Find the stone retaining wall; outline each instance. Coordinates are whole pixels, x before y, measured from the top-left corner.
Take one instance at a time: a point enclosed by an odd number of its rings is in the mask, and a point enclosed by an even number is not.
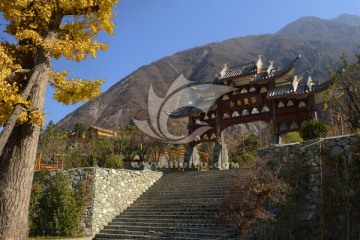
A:
[[[358,136],[352,135],[333,137],[318,140],[308,141],[301,143],[290,144],[286,145],[274,146],[265,149],[261,149],[258,153],[260,157],[266,158],[276,164],[280,161],[283,163],[282,175],[288,178],[296,179],[297,183],[297,191],[302,193],[296,201],[296,208],[297,210],[295,218],[297,222],[295,231],[293,236],[297,239],[310,239],[318,239],[320,235],[321,213],[321,187],[322,189],[321,175],[323,160],[324,156],[331,157],[337,157],[349,163],[353,160],[353,150],[359,140]]]
[[[88,189],[88,201],[81,225],[85,230],[86,236],[91,236],[97,233],[105,226],[116,216],[127,208],[151,186],[163,176],[160,172],[146,171],[120,170],[97,168],[78,168],[65,171],[70,177],[72,182],[73,188],[79,189],[80,185],[83,189]]]

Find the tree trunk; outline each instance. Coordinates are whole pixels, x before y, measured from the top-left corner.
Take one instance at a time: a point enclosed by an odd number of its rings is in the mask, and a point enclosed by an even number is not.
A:
[[[269,193],[269,191],[265,191],[265,192],[257,196],[258,198],[258,199],[251,214],[247,220],[246,220],[241,229],[241,233],[239,239],[240,240],[246,240],[248,236],[249,232],[251,228],[252,222],[254,221],[256,213],[259,211],[265,201],[265,200]]]
[[[246,221],[242,227],[241,230],[240,238],[238,239],[242,240],[246,240],[250,230],[252,223],[253,219],[250,219]]]
[[[20,113],[21,113],[22,107],[22,106],[18,104],[15,108],[12,114],[4,127],[4,128],[0,134],[0,155],[1,155],[6,144],[15,126]],[[30,79],[23,93],[22,94],[22,98],[27,99],[28,99],[30,93],[36,80],[37,80],[37,75],[33,74]]]
[[[40,130],[40,126],[30,123],[16,126],[13,130],[9,139],[0,158],[0,240],[25,240],[28,236],[28,215],[30,196],[32,187],[32,183],[39,136]],[[38,74],[36,82],[30,94],[31,105],[31,109],[43,111],[46,87],[50,69],[51,59],[50,54],[40,50],[37,53],[37,58],[33,74]]]

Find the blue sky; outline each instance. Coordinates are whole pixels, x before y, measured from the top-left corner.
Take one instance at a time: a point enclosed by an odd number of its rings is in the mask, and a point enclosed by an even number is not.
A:
[[[59,70],[68,69],[72,77],[76,77],[89,79],[100,78],[106,80],[102,90],[103,92],[130,73],[142,66],[150,63],[160,58],[171,55],[179,51],[213,42],[222,41],[229,38],[258,34],[275,33],[287,24],[304,16],[314,16],[325,19],[334,18],[343,13],[360,15],[360,0],[303,0],[299,1],[271,0],[244,1],[238,0],[122,0],[117,6],[115,19],[116,31],[115,35],[111,37],[101,34],[100,39],[110,45],[110,51],[99,53],[98,59],[90,59],[80,63],[64,61],[65,60],[54,61],[54,69]],[[51,99],[52,89],[48,88],[45,110],[47,121],[52,119],[55,123],[82,104],[71,106],[64,106]]]

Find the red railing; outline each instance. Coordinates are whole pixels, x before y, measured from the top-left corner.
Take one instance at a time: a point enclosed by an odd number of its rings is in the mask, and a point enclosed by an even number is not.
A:
[[[40,153],[38,158],[36,160],[35,166],[35,170],[40,170],[46,168],[44,169],[55,170],[63,170],[64,168],[64,158],[62,155],[60,161],[57,161],[52,164],[45,164],[41,163],[42,158],[42,154]]]

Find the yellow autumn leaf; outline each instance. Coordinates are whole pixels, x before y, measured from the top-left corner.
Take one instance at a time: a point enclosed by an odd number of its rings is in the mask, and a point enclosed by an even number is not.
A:
[[[21,68],[14,60],[23,54],[31,54],[36,58],[36,52],[40,50],[45,52],[57,60],[62,56],[69,60],[81,61],[89,57],[97,58],[97,51],[104,51],[108,49],[107,45],[97,40],[96,36],[102,31],[113,34],[114,25],[112,20],[114,16],[114,6],[119,0],[49,0],[45,1],[39,0],[0,0],[0,11],[8,22],[6,31],[21,43],[16,46],[13,53],[4,44],[0,46],[0,98],[2,102],[0,106],[0,124],[5,124],[16,106],[20,104],[24,109],[18,119],[18,123],[24,123],[29,121],[41,125],[44,117],[42,109],[34,111],[30,109],[31,103],[20,96],[30,77],[23,74],[18,74]],[[54,98],[65,104],[74,104],[79,101],[86,101],[95,98],[100,95],[100,88],[103,83],[100,79],[90,81],[68,78],[68,72],[52,73],[50,78],[55,90]]]

